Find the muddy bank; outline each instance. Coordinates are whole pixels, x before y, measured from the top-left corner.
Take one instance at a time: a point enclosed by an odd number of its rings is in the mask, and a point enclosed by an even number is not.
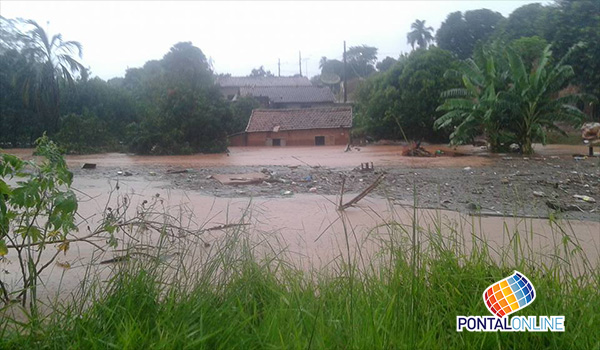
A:
[[[227,198],[292,197],[298,194],[323,195],[336,195],[340,193],[342,177],[346,178],[345,190],[348,198],[367,187],[381,174],[385,175],[384,181],[373,194],[405,204],[412,204],[416,197],[418,207],[452,210],[464,213],[479,212],[510,216],[514,215],[546,217],[552,213],[562,209],[561,216],[572,219],[600,221],[600,169],[598,159],[574,160],[571,156],[529,157],[505,157],[496,157],[485,166],[476,161],[474,167],[462,162],[460,167],[453,166],[437,167],[413,167],[391,166],[374,163],[375,171],[361,171],[359,167],[331,167],[300,165],[279,166],[275,165],[257,166],[195,167],[138,165],[122,166],[100,166],[94,170],[74,169],[75,175],[84,179],[124,179],[130,176],[144,182],[160,181],[165,189],[182,189],[194,191],[204,195]],[[249,184],[235,185],[224,185],[214,177],[220,174],[229,174],[241,179],[253,173],[265,174],[270,179]],[[575,195],[591,197],[596,203],[575,198]],[[469,159],[479,157],[460,157]]]
[[[412,203],[416,197],[420,207],[452,210],[464,213],[479,211],[496,215],[514,215],[546,217],[557,210],[566,218],[600,221],[600,158],[574,159],[573,154],[587,154],[586,146],[550,145],[546,146],[534,145],[536,154],[530,157],[507,154],[490,154],[483,148],[468,146],[450,148],[442,145],[425,145],[425,149],[432,153],[462,153],[460,157],[403,157],[404,146],[377,146],[355,147],[347,153],[342,147],[236,147],[228,154],[176,156],[136,156],[125,154],[98,154],[75,156],[67,156],[67,161],[77,177],[84,179],[115,179],[133,177],[145,182],[162,181],[164,189],[181,189],[195,191],[203,195],[227,198],[288,197],[304,193],[315,195],[337,195],[340,191],[342,176],[346,178],[346,191],[352,193],[360,192],[382,174],[387,177],[374,194],[402,203]],[[214,175],[227,174],[241,178],[250,173],[261,173],[269,176],[270,180],[244,185],[223,185]],[[360,163],[372,163],[376,169],[371,172],[359,172]],[[23,157],[31,157],[31,150],[9,150]],[[83,170],[80,166],[86,162],[97,164],[97,169]],[[589,197],[594,200],[576,199],[576,195]]]

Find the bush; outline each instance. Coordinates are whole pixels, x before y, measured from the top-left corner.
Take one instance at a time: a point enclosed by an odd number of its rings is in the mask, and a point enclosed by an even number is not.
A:
[[[84,112],[84,114],[80,115],[72,113],[61,118],[61,126],[60,130],[55,136],[56,141],[69,153],[76,153],[81,154],[99,152],[114,149],[117,143],[116,139],[109,133],[106,123],[88,112]]]

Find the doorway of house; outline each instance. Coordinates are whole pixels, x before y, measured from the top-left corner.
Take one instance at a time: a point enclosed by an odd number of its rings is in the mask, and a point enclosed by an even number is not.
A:
[[[323,136],[316,136],[315,139],[315,144],[316,146],[320,146],[325,145],[325,137]]]
[[[275,146],[281,146],[281,139],[273,139],[272,141],[272,145]]]

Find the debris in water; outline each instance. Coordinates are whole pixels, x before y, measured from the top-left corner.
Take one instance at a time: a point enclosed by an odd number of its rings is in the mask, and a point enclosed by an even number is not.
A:
[[[177,174],[188,173],[189,171],[189,169],[175,170],[169,169],[171,170],[167,170],[167,174]]]
[[[574,195],[573,197],[580,200],[590,203],[594,203],[597,201],[592,197],[584,195]]]
[[[219,174],[213,175],[213,179],[214,178],[224,185],[229,185],[252,184],[256,184],[261,183],[269,178],[268,174],[260,173],[247,173],[245,174]]]
[[[417,141],[419,142],[412,142],[409,148],[405,149],[402,153],[403,156],[420,157],[431,157],[432,155],[431,153],[422,147],[421,146],[421,141]]]
[[[343,210],[352,206],[365,197],[371,192],[376,189],[379,184],[383,181],[384,175],[382,174],[370,185],[366,188],[359,194],[347,203],[343,204],[343,195],[345,183],[345,177],[342,178],[342,185],[340,195],[340,204],[337,210]]]

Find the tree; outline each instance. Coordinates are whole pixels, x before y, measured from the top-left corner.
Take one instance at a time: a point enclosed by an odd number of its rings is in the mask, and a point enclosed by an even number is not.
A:
[[[231,108],[232,116],[230,125],[225,126],[228,134],[232,134],[244,131],[247,125],[253,109],[260,108],[260,102],[252,97],[242,97],[231,103]]]
[[[377,48],[365,45],[355,46],[349,48],[346,54],[347,64],[348,68],[347,75],[348,78],[355,77],[365,78],[376,71],[375,66],[377,59]]]
[[[439,47],[454,53],[459,59],[465,59],[470,56],[472,49],[470,41],[468,38],[468,30],[466,22],[463,17],[461,11],[457,11],[449,14],[436,33],[436,42]]]
[[[21,40],[22,34],[18,29],[17,26],[20,22],[19,20],[3,18],[5,17],[0,16],[0,54],[3,54],[7,52],[12,50],[16,51],[20,51],[23,45],[23,41]]]
[[[499,34],[505,39],[509,41],[518,39],[522,37],[530,37],[537,36],[543,38],[548,39],[549,31],[551,27],[552,19],[552,13],[556,9],[552,7],[546,7],[538,3],[534,3],[521,6],[512,12],[506,20],[499,25]]]
[[[83,79],[87,79],[87,72],[84,66],[71,56],[75,51],[81,59],[82,53],[82,45],[76,41],[63,41],[61,33],[50,37],[42,27],[31,19],[25,22],[33,27],[24,38],[24,46],[22,53],[32,61],[37,63],[32,75],[24,82],[25,86],[34,86],[34,97],[37,108],[45,117],[47,130],[52,133],[58,131],[60,112],[60,101],[61,79],[72,85],[74,81],[73,74],[78,73]]]
[[[415,42],[421,48],[426,48],[429,43],[433,42],[434,38],[432,34],[434,28],[425,26],[425,20],[416,20],[411,26],[412,31],[407,34],[407,42],[411,45],[414,51]]]
[[[596,98],[600,98],[600,44],[600,10],[597,0],[582,0],[578,1],[570,0],[556,0],[556,10],[550,13],[554,16],[548,22],[552,22],[551,31],[549,35],[549,41],[553,44],[554,57],[557,61],[569,51],[572,46],[580,42],[584,43],[577,51],[570,55],[567,63],[573,67],[575,74],[573,82],[582,87],[585,92],[593,94]],[[600,119],[600,108],[595,108],[595,117]]]
[[[324,65],[325,66],[327,62],[327,58],[326,56],[322,56],[319,62],[319,69],[323,69]]]
[[[249,77],[274,77],[274,74],[271,73],[271,71],[265,71],[264,67],[262,66],[261,66],[257,69],[252,69],[251,74],[250,73]]]
[[[128,70],[123,85],[134,90],[134,95],[139,99],[138,104],[140,119],[127,127],[127,137],[130,141],[130,149],[136,153],[149,154],[185,154],[201,152],[222,152],[226,147],[228,129],[233,126],[231,108],[213,82],[213,74],[204,54],[190,43],[178,43],[159,61],[149,61],[140,69]]]
[[[4,148],[17,147],[31,147],[37,136],[42,134],[43,129],[39,115],[32,106],[27,106],[24,102],[24,90],[27,91],[22,82],[33,74],[32,68],[26,57],[16,50],[11,49],[0,55],[0,147]]]
[[[322,57],[320,61],[321,75],[323,75],[326,73],[335,74],[341,78],[343,78],[344,69],[343,67],[343,63],[340,61],[335,59],[331,60],[327,59],[326,57]]]
[[[384,72],[388,70],[395,64],[398,62],[397,60],[391,57],[387,56],[383,61],[377,63],[376,66],[377,70],[381,72]]]
[[[167,54],[163,58],[159,64],[164,70],[164,75],[167,83],[172,87],[181,87],[184,85],[194,91],[201,87],[212,84],[213,80],[212,71],[204,53],[190,42],[179,42],[173,46]],[[160,68],[156,68],[157,72]]]
[[[439,47],[453,52],[459,59],[465,59],[471,56],[477,43],[482,42],[488,39],[504,18],[500,13],[491,11],[487,9],[478,9],[480,10],[467,11],[464,15],[459,11],[449,14],[436,33],[436,41]]]
[[[76,88],[67,90],[61,95],[61,117],[60,130],[55,140],[70,152],[78,152],[119,151],[124,150],[118,145],[126,143],[126,128],[128,124],[138,121],[139,117],[139,107],[143,106],[139,100],[137,105],[132,92],[124,87],[122,82],[123,78],[119,80],[112,79],[112,83],[106,82],[97,77],[84,81],[76,82]],[[88,130],[95,133],[89,137],[83,137]],[[90,141],[88,146],[86,140]]]
[[[361,85],[357,94],[357,102],[355,106],[355,113],[357,117],[357,129],[377,139],[404,139],[404,135],[412,139],[424,139],[435,142],[447,140],[447,133],[444,129],[432,133],[433,123],[441,113],[436,112],[435,108],[441,101],[440,95],[444,91],[457,84],[458,80],[452,77],[445,77],[443,72],[454,67],[455,61],[450,52],[433,47],[428,50],[415,50],[407,58],[403,58],[386,72],[372,76]]]

